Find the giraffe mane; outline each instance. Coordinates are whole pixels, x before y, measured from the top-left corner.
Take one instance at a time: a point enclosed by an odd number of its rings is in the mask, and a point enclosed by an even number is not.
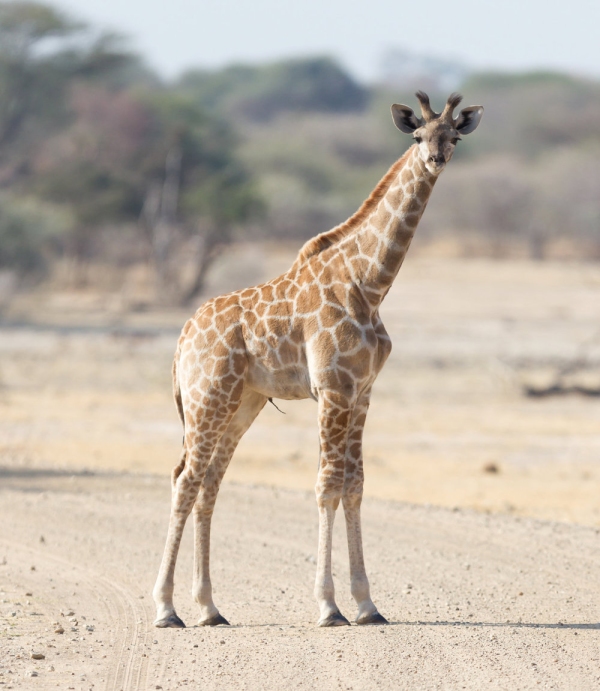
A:
[[[345,221],[337,226],[312,238],[305,243],[300,250],[294,265],[299,265],[309,258],[320,253],[345,238],[353,231],[358,228],[376,207],[396,178],[399,171],[404,165],[412,148],[411,146],[389,169],[357,211]]]

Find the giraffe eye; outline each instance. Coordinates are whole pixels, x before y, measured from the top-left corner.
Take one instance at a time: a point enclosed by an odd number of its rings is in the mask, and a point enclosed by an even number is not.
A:
[[[459,137],[458,137],[453,139],[452,138],[451,142],[454,146],[455,145],[462,139]]]
[[[417,137],[414,137],[414,141],[418,144],[420,144],[422,141],[422,139],[423,138],[415,136]]]

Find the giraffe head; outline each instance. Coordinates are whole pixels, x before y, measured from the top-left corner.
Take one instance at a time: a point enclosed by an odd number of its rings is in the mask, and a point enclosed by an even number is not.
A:
[[[410,107],[400,104],[393,104],[392,109],[392,116],[396,127],[405,133],[412,133],[418,148],[419,154],[429,172],[434,175],[438,175],[452,157],[455,147],[461,136],[473,132],[477,127],[480,121],[484,110],[482,106],[470,106],[463,109],[455,119],[452,113],[462,99],[462,95],[455,93],[451,94],[442,112],[437,114],[431,107],[429,97],[423,91],[417,91],[416,96],[421,105],[422,117],[418,118]]]

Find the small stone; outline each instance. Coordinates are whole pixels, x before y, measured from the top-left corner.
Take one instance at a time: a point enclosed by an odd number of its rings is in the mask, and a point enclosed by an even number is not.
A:
[[[31,654],[31,658],[36,660],[40,660],[45,659],[45,655],[42,653],[38,652],[34,652],[32,653]]]
[[[221,640],[220,643],[220,644],[224,645],[222,644],[225,644],[225,640]]]
[[[64,629],[63,627],[59,625],[55,630],[54,632],[57,634],[64,634]]]
[[[28,672],[27,676],[33,677],[37,677],[38,676],[38,672],[36,671],[32,671]]]
[[[17,612],[13,612],[15,611],[11,612],[11,617],[15,617],[17,616]]]
[[[25,595],[27,597],[32,597],[33,593],[31,592],[26,592]]]
[[[92,632],[96,629],[95,628],[93,625],[86,625],[86,627],[85,627],[87,631]]]
[[[491,462],[486,464],[483,467],[483,472],[491,474],[498,474],[500,471],[499,466],[495,463]]]

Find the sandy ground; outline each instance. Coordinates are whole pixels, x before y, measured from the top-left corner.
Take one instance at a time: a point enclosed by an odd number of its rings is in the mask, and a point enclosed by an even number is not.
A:
[[[2,659],[0,679],[7,689],[172,689],[183,687],[202,689],[596,689],[600,684],[600,588],[598,584],[599,536],[594,528],[372,500],[365,502],[365,536],[374,600],[392,623],[386,627],[316,628],[317,608],[311,596],[317,526],[314,499],[309,493],[235,484],[224,486],[214,521],[213,575],[216,601],[233,626],[208,630],[195,626],[196,613],[190,597],[191,547],[188,529],[178,566],[176,600],[187,630],[153,629],[153,608],[149,596],[160,555],[168,510],[168,486],[161,477],[123,474],[71,475],[14,471],[2,474],[0,520],[11,529],[0,540]],[[350,617],[355,610],[349,596],[343,528],[335,534],[334,569],[340,607]],[[31,659],[32,652],[46,656],[41,660]]]
[[[165,537],[169,505],[168,473],[178,457],[181,432],[170,394],[170,364],[178,332],[190,311],[132,312],[113,296],[48,292],[21,297],[5,312],[0,328],[0,686],[20,688],[126,689],[219,688],[594,689],[600,687],[600,590],[598,575],[600,511],[600,398],[573,396],[533,400],[522,395],[523,383],[546,384],[561,365],[580,359],[573,379],[595,387],[600,380],[600,270],[598,266],[422,259],[408,260],[382,311],[395,348],[376,386],[365,438],[366,479],[365,544],[375,603],[393,623],[388,627],[319,631],[312,593],[317,527],[313,488],[317,462],[315,408],[312,402],[277,402],[286,415],[268,406],[240,444],[221,493],[215,518],[213,571],[216,602],[234,626],[207,631],[193,626],[196,616],[190,596],[191,556],[188,534],[178,568],[177,609],[190,628],[182,631],[153,629],[150,595]],[[343,521],[338,519],[334,560],[341,611],[352,618]],[[219,276],[236,276],[240,258],[258,274],[274,275],[287,264],[289,256],[230,257]],[[236,286],[214,280],[214,293]]]

